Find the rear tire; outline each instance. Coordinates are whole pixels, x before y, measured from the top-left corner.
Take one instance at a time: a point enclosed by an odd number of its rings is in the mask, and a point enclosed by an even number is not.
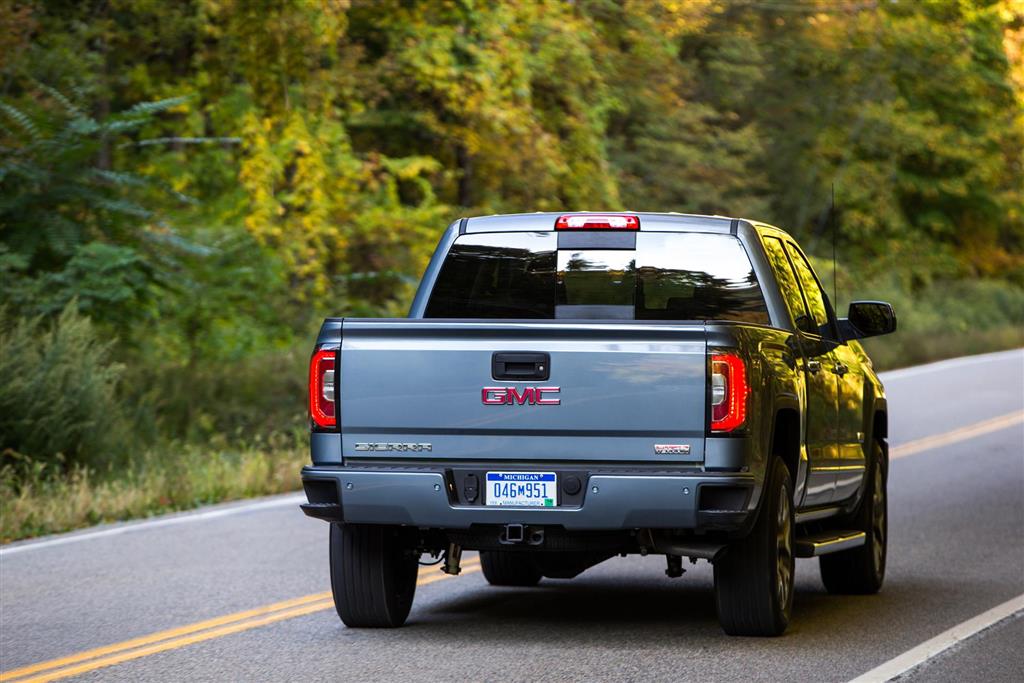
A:
[[[331,584],[335,607],[340,618],[348,627],[390,628],[403,625],[410,611],[417,582],[419,556],[398,527],[345,525],[333,523],[330,529],[330,566]]]
[[[480,551],[482,571],[486,579],[491,585],[502,586],[516,586],[523,587],[534,586],[538,583],[542,576],[534,561],[531,553],[525,552],[503,551]]]
[[[821,556],[819,562],[822,581],[829,592],[835,594],[874,594],[880,590],[884,581],[887,550],[887,460],[885,450],[880,442],[874,440],[871,462],[868,472],[869,485],[852,522],[854,530],[866,532],[867,542],[863,546]]]
[[[781,459],[773,458],[769,466],[758,517],[749,535],[729,547],[723,557],[714,563],[714,580],[717,612],[721,626],[728,635],[759,636],[779,636],[788,626],[793,600],[795,563],[793,549],[794,521],[790,473]]]

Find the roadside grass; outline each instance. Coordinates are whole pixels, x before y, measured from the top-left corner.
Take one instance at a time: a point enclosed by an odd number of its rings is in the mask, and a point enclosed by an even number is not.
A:
[[[876,370],[882,371],[924,364],[947,359],[1024,347],[1024,327],[1006,326],[998,328],[959,334],[909,331],[902,334],[898,342],[869,339],[863,342]]]
[[[850,285],[851,299],[876,299],[892,302],[898,318],[898,328],[895,334],[865,340],[864,345],[877,369],[884,370],[921,364],[954,357],[1024,347],[1024,287],[1003,281],[972,279],[936,282],[915,292],[900,284],[894,274],[888,277],[856,279],[857,287]]]
[[[68,531],[97,524],[150,516],[214,503],[291,491],[300,488],[299,470],[309,457],[305,440],[288,437],[246,447],[213,449],[198,444],[161,446],[140,456],[129,470],[101,473],[82,467],[63,473],[44,465],[24,463],[0,469],[0,542],[5,543],[21,539]],[[25,467],[32,469],[31,476],[26,476]]]

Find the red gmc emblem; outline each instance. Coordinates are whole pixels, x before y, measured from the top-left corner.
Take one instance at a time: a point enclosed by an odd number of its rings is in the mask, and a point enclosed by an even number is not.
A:
[[[486,405],[512,405],[517,404],[522,405],[526,404],[533,405],[560,405],[560,398],[549,397],[560,393],[560,387],[526,387],[521,390],[514,387],[482,387],[482,402]]]

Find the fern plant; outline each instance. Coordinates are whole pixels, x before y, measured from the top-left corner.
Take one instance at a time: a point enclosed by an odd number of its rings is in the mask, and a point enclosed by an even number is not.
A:
[[[26,314],[55,313],[75,296],[94,318],[123,318],[125,305],[143,298],[163,268],[173,267],[174,252],[199,250],[161,219],[161,208],[190,199],[131,169],[112,168],[111,158],[130,156],[116,151],[149,143],[162,144],[169,139],[144,137],[159,115],[185,103],[188,98],[180,97],[140,103],[100,120],[88,113],[87,109],[55,89],[38,84],[34,97],[19,105],[0,101],[0,252],[18,267],[1,268],[7,276],[1,285],[7,301]],[[117,279],[117,297],[93,297],[81,285],[104,280]],[[118,311],[105,311],[106,306],[119,307]],[[207,142],[200,138],[186,142]],[[98,249],[97,242],[109,246]]]
[[[49,269],[60,265],[71,257],[76,246],[100,236],[117,243],[134,242],[142,236],[139,227],[154,218],[153,212],[140,200],[144,190],[150,190],[153,183],[140,175],[103,167],[103,152],[124,141],[152,121],[156,114],[182,104],[186,98],[175,98],[137,105],[100,122],[58,91],[47,88],[42,91],[45,96],[31,111],[0,101],[0,234],[12,250],[28,256],[34,268]]]

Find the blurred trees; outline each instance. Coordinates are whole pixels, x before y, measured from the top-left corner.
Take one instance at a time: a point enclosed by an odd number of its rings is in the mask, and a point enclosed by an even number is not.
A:
[[[789,228],[813,250],[828,237],[830,187],[837,186],[840,254],[859,277],[890,271],[910,291],[937,279],[982,277],[1024,286],[1024,2],[1017,0],[539,0],[185,0],[2,0],[0,9],[0,286],[8,317],[55,316],[70,302],[119,343],[113,355],[126,364],[119,390],[137,406],[150,406],[155,430],[173,434],[260,427],[227,399],[229,387],[246,387],[236,401],[279,411],[272,378],[239,378],[237,372],[292,371],[297,339],[302,347],[323,314],[402,314],[441,229],[457,216],[503,211],[633,209],[747,215]]]

